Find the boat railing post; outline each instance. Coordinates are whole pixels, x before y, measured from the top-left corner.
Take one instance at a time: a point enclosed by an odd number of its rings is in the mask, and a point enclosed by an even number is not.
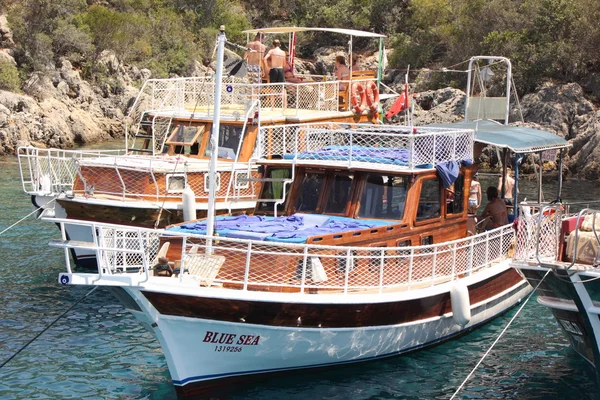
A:
[[[344,294],[348,294],[349,276],[350,269],[352,265],[352,253],[350,248],[348,248],[346,254],[345,272],[344,287]]]
[[[411,285],[412,281],[412,276],[414,260],[414,248],[411,248],[409,258],[409,263],[408,278],[408,282],[407,282],[409,290],[410,290]]]
[[[485,267],[489,266],[489,250],[490,232],[492,232],[493,231],[488,231],[487,233],[486,231],[485,248],[485,252],[484,265]]]
[[[104,250],[99,246],[104,245],[104,241],[99,240],[99,236],[103,238],[103,230],[101,226],[97,226],[93,222],[91,228],[92,232],[92,236],[95,249],[98,271],[99,279],[102,279],[104,274],[104,269],[103,267],[106,263],[106,255]],[[116,248],[116,244],[114,247]]]
[[[252,247],[252,243],[251,240],[248,244],[246,260],[245,271],[244,276],[243,291],[247,291],[248,290],[248,286],[249,274],[251,262]]]
[[[383,279],[384,275],[385,255],[385,248],[381,250],[380,262],[379,281],[379,293],[380,295],[383,291]]]
[[[125,184],[119,170],[116,157],[114,157],[114,166],[115,172],[117,175],[121,184],[122,190],[122,199],[124,200],[126,196],[126,189]]]
[[[433,256],[432,269],[431,286],[434,286],[435,284],[436,269],[437,257],[437,250],[438,246],[436,244],[433,249]]]
[[[143,283],[148,281],[149,279],[149,265],[148,256],[146,251],[143,251],[145,247],[144,244],[143,235],[143,231],[140,229],[138,229],[137,234],[140,253],[142,263],[142,267],[144,272],[144,279],[138,282],[139,283]],[[181,248],[185,249],[185,246]],[[182,275],[181,272],[180,275]]]
[[[185,261],[187,254],[187,250],[186,252],[188,238],[187,236],[183,236],[182,243],[182,257],[181,262],[179,268],[179,282],[182,283],[183,281],[183,277],[185,269]]]
[[[475,242],[477,236],[472,236],[469,243],[468,248],[467,261],[465,271],[466,274],[469,275],[473,267],[474,260]]]
[[[65,246],[64,251],[67,271],[68,273],[72,273],[71,262],[70,257],[70,253],[69,249]],[[64,222],[60,222],[60,226],[61,236],[62,241],[65,242],[67,239],[65,227],[65,223]]]
[[[452,271],[451,269],[452,280],[456,279],[455,278],[456,272],[456,258],[457,248],[457,244],[456,241],[453,245],[453,249],[452,250],[453,254],[452,259]]]
[[[150,175],[152,177],[152,181],[155,188],[155,193],[156,195],[155,199],[156,203],[159,203],[160,189],[155,176],[154,169],[149,167]],[[165,198],[167,194],[167,192],[166,177],[165,178]]]
[[[306,281],[306,274],[308,255],[308,247],[304,246],[303,256],[302,269],[301,282],[300,293],[304,293]]]
[[[349,153],[348,168],[352,168],[352,164],[353,148],[353,142],[354,136],[353,138],[353,133],[350,129],[349,138],[349,147],[350,145]]]

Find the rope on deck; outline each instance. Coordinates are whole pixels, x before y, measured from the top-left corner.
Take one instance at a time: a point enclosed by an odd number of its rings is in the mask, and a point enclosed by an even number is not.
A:
[[[550,272],[550,268],[542,278],[536,286],[531,292],[520,307],[517,312],[511,319],[486,352],[472,370],[462,383],[457,389],[451,397],[450,400],[454,399],[474,373],[483,361],[488,355],[516,318],[524,307],[528,302],[537,289],[544,280]]]
[[[98,288],[98,286],[95,286],[83,296],[74,303],[74,304],[61,314],[33,338],[5,361],[0,365],[0,369],[2,368],[24,350],[32,343],[36,340],[59,320],[70,311],[77,305],[86,298]]]
[[[43,206],[40,207],[36,209],[13,224],[5,229],[1,232],[0,231],[0,235],[4,234],[6,232],[11,229],[18,224],[33,214],[41,210],[47,205],[55,201],[56,199],[56,197],[55,197]]]

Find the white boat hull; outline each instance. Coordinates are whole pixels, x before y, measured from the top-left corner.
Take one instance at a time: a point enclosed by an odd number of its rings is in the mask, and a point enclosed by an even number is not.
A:
[[[148,291],[137,287],[122,287],[132,301],[124,302],[138,319],[155,334],[162,346],[174,384],[179,395],[187,396],[226,385],[232,381],[247,380],[260,375],[306,368],[329,367],[342,364],[373,360],[398,355],[436,344],[467,332],[499,315],[515,305],[531,291],[531,287],[523,280],[499,294],[471,306],[471,321],[463,327],[457,324],[451,313],[425,318],[417,317],[410,321],[398,324],[332,328],[303,326],[303,316],[299,315],[296,326],[287,326],[249,323],[241,319],[237,321],[174,315],[180,313],[187,314],[188,305],[180,302],[177,310],[162,314],[154,305],[153,296],[148,296]],[[388,303],[370,304],[372,308],[392,306],[401,309],[416,297]],[[226,299],[234,309],[243,309],[245,300]],[[196,296],[192,301],[209,302],[214,299],[207,297]],[[348,312],[353,312],[353,304],[346,304],[344,309]],[[356,304],[354,312],[365,311],[361,304]],[[167,297],[171,294],[152,292],[156,295]],[[177,304],[179,300],[173,295],[172,303]],[[309,309],[319,305],[303,305]]]

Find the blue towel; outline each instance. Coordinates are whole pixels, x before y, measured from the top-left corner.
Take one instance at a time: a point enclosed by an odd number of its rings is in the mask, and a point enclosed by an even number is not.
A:
[[[459,175],[460,168],[458,163],[455,161],[449,161],[436,165],[436,169],[439,176],[442,182],[444,188],[449,188],[455,182]]]

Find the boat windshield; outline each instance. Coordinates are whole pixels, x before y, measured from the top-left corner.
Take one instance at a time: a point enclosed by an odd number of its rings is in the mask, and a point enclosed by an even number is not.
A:
[[[325,175],[322,173],[306,173],[304,176],[296,206],[296,212],[316,212],[322,183],[325,179]]]
[[[329,190],[325,209],[325,213],[336,214],[345,214],[348,205],[351,199],[351,190],[354,177],[351,175],[334,175],[331,184],[329,186]]]
[[[408,189],[408,176],[383,176],[380,174],[369,174],[366,179],[366,183],[361,197],[361,201],[358,216],[362,218],[380,218],[403,219],[406,201],[406,196]]]
[[[242,135],[243,126],[227,125],[220,125],[218,144],[218,158],[223,158],[233,160],[235,160]],[[211,150],[210,139],[204,155],[210,158]]]

